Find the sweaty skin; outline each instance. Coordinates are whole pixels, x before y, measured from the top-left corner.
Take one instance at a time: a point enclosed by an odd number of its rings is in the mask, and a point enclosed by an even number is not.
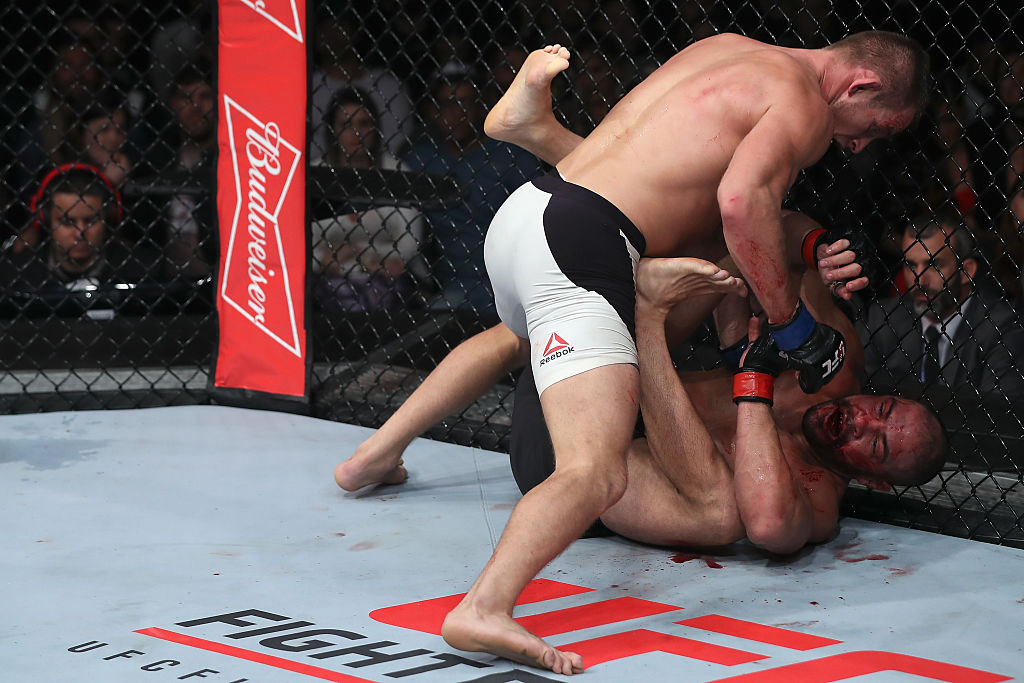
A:
[[[557,166],[567,181],[587,187],[612,202],[635,223],[647,239],[647,256],[694,256],[713,259],[726,242],[731,248],[743,274],[774,319],[786,319],[796,304],[796,291],[788,279],[779,244],[779,207],[797,172],[821,158],[832,138],[832,119],[813,70],[782,49],[737,36],[725,35],[698,42],[672,58],[616,105],[595,131]],[[746,168],[743,155],[754,147],[769,166]],[[723,233],[723,221],[735,212],[736,238]],[[735,158],[739,164],[732,168],[738,187],[722,183]],[[758,125],[762,140],[747,139]],[[748,230],[750,219],[762,224]],[[765,206],[749,206],[752,198]]]
[[[720,36],[695,44],[672,59],[623,99],[586,140],[556,128],[528,133],[524,147],[556,166],[566,180],[601,194],[626,214],[646,236],[648,256],[699,256],[715,258],[728,249],[773,323],[791,317],[799,290],[785,259],[781,201],[799,171],[819,159],[833,138],[855,153],[869,142],[909,123],[914,112],[882,112],[869,92],[881,88],[877,74],[848,65],[836,51],[781,49],[736,36]],[[445,619],[441,635],[456,649],[484,651],[565,674],[583,671],[579,654],[557,650],[520,626],[512,617],[514,602],[524,586],[591,523],[618,502],[627,490],[626,457],[637,410],[638,370],[630,364],[612,364],[588,371],[549,386],[540,397],[556,454],[556,471],[524,496],[514,510],[491,559],[465,598]],[[344,488],[358,481],[358,469],[375,461],[378,476],[405,477],[398,456],[417,426],[440,406],[456,405],[473,395],[443,379],[437,382],[451,393],[404,412],[391,439],[339,465],[335,477]],[[524,66],[516,97],[543,95],[538,89],[565,67],[561,48],[554,46]],[[548,120],[527,106],[519,125],[510,110],[492,112],[487,133],[504,140],[502,126],[543,125]],[[529,350],[527,339],[516,339],[501,353],[491,369],[521,364]],[[468,368],[467,360],[482,352],[478,343],[454,367]],[[493,334],[503,338],[508,329],[498,325]],[[704,284],[721,286],[729,280],[715,279]],[[471,373],[478,382],[486,373]]]
[[[532,52],[509,92],[491,111],[484,128],[490,136],[519,145],[557,166],[564,179],[592,190],[615,204],[645,235],[648,257],[692,256],[715,261],[728,249],[772,321],[787,319],[795,307],[797,283],[788,275],[781,243],[780,204],[799,171],[819,160],[832,140],[856,154],[875,139],[896,133],[911,122],[913,111],[891,112],[849,103],[865,77],[862,71],[836,68],[832,53],[776,47],[728,33],[697,42],[676,55],[625,96],[586,139],[567,131],[556,120],[550,110],[550,79],[568,66],[569,51],[558,45]]]
[[[772,552],[785,553],[831,537],[838,521],[838,503],[850,478],[834,473],[818,462],[802,429],[802,415],[812,406],[858,393],[864,353],[855,336],[848,336],[847,362],[834,381],[812,396],[799,389],[794,373],[784,373],[775,380],[775,402],[763,424],[751,426],[747,443],[739,431],[745,412],[764,408],[745,403],[738,408],[732,401],[732,372],[725,369],[697,372],[675,372],[669,352],[664,323],[671,313],[680,313],[691,322],[671,321],[683,338],[706,315],[701,302],[669,292],[664,284],[671,269],[678,269],[685,259],[665,259],[660,271],[650,267],[660,260],[643,261],[638,276],[637,333],[644,401],[642,406],[648,437],[634,440],[629,453],[629,483],[625,496],[601,517],[609,528],[629,538],[658,545],[708,546],[728,544],[746,538]],[[817,273],[808,272],[801,279],[800,295],[816,317],[846,334],[853,334],[852,325],[832,302]],[[733,328],[732,334],[738,339],[748,330]],[[723,343],[729,333],[718,320]],[[776,448],[765,447],[777,437]]]

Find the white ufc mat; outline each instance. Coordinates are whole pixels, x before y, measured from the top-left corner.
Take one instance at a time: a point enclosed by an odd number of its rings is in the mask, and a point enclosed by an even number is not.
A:
[[[519,496],[504,455],[418,439],[405,454],[411,480],[355,498],[335,487],[331,471],[371,430],[289,414],[203,406],[123,411],[72,412],[0,417],[0,681],[11,683],[216,681],[266,683],[317,681],[441,683],[563,680],[559,675],[448,647],[438,634],[441,621],[485,565]],[[1024,551],[844,518],[838,538],[783,561],[741,543],[713,554],[644,546],[615,537],[578,540],[528,587],[515,614],[528,629],[585,657],[584,681],[908,682],[934,680],[967,683],[1010,680],[1024,674]]]

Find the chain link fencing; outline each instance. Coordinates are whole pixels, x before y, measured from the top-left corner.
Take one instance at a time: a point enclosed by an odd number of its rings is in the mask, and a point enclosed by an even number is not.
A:
[[[315,3],[310,9],[309,198],[313,415],[373,427],[379,426],[457,343],[497,322],[483,260],[483,238],[491,216],[512,190],[546,168],[530,154],[485,137],[482,122],[531,49],[556,42],[571,47],[571,67],[554,81],[553,107],[567,128],[584,135],[639,81],[693,40],[727,31],[791,47],[819,48],[854,31],[877,28],[904,32],[927,47],[933,62],[934,99],[908,132],[849,157],[834,148],[799,177],[785,204],[858,241],[872,285],[848,307],[864,339],[868,360],[867,390],[919,398],[935,409],[951,434],[952,456],[940,476],[925,486],[878,492],[852,484],[843,511],[858,516],[998,543],[1024,545],[1021,404],[1024,376],[1017,362],[1024,330],[1017,313],[1024,253],[1024,49],[1020,40],[1024,11],[1014,2],[891,0],[675,3],[658,0],[556,0],[549,2],[381,0]],[[6,83],[0,103],[0,163],[5,232],[0,277],[0,408],[5,412],[150,406],[208,402],[207,380],[216,338],[213,292],[218,250],[212,189],[216,123],[216,3],[135,1],[13,2],[0,8],[1,67]],[[433,438],[496,450],[507,449],[514,378],[507,377],[471,406],[427,432]],[[915,270],[937,306],[962,312],[941,330],[932,366],[912,293]],[[906,225],[943,222],[959,257],[951,270],[913,251],[930,233],[906,233]],[[88,164],[104,172],[98,179],[74,164]],[[715,343],[710,331],[694,348]]]

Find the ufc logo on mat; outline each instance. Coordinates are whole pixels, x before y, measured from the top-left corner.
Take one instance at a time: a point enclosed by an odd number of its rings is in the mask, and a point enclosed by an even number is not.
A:
[[[885,671],[913,674],[927,679],[965,683],[986,683],[1009,680],[1007,676],[896,653],[872,651],[860,651],[830,654],[806,661],[716,680],[750,683],[824,683]],[[649,652],[661,652],[725,666],[732,666],[771,658],[754,652],[726,647],[657,630],[632,628],[618,633],[572,643],[557,643],[558,648],[579,653],[588,667]],[[629,597],[619,597],[517,618],[517,622],[542,638],[646,617],[650,618],[680,611],[681,607]],[[696,630],[710,631],[758,643],[800,651],[808,651],[843,644],[837,640],[713,614],[674,621],[660,620],[653,627],[665,628],[672,624],[694,629],[689,635],[699,636]],[[369,614],[371,618],[390,625],[440,635],[443,618],[462,600],[464,593],[375,610]],[[517,604],[524,605],[591,592],[593,589],[537,578],[526,587]]]

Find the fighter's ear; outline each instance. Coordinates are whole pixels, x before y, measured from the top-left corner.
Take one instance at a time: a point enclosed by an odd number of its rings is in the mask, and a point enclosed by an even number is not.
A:
[[[887,492],[892,490],[892,486],[887,482],[866,477],[861,476],[856,478],[858,482],[867,487],[873,489]]]
[[[878,91],[882,89],[881,79],[872,71],[868,70],[863,70],[850,84],[846,93],[848,97],[852,97],[858,94],[864,94],[873,95]]]

